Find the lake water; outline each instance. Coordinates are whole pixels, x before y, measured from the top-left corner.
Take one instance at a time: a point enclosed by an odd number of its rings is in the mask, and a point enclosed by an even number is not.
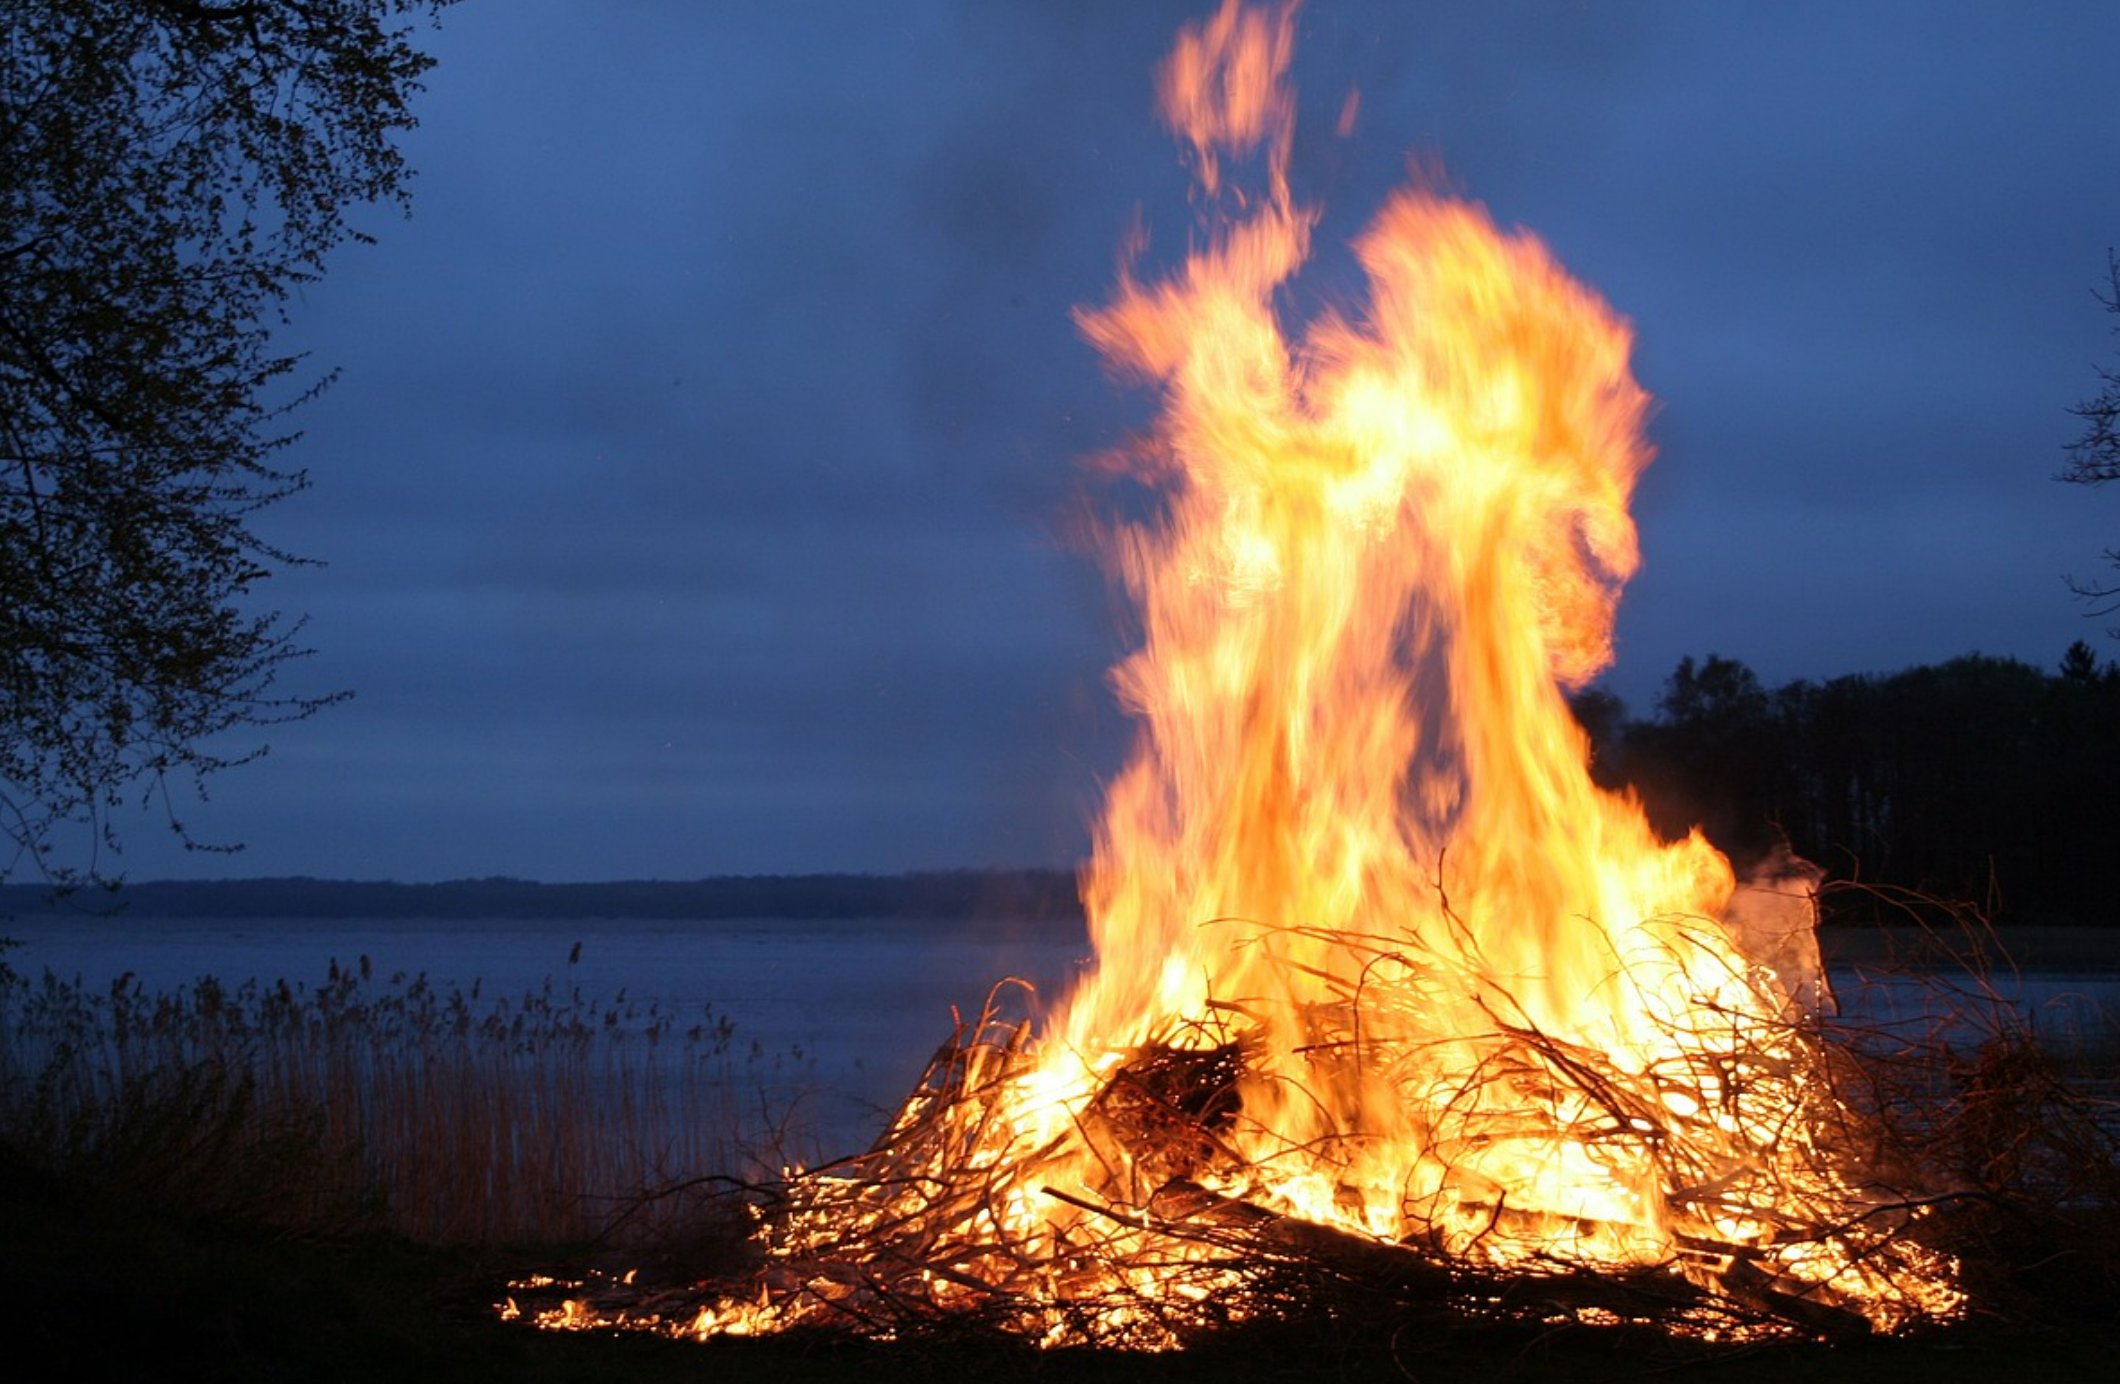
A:
[[[2088,964],[2000,969],[1979,978],[1955,972],[1899,970],[1854,966],[1832,968],[1829,973],[1841,1014],[1852,1021],[1899,1027],[1911,1034],[1941,1031],[1955,1044],[1979,1042],[1999,1022],[2029,1028],[2045,1042],[2110,1050],[2120,1047],[2120,969]]]
[[[46,968],[100,990],[129,972],[150,992],[178,988],[210,975],[231,986],[247,979],[321,984],[334,962],[349,967],[368,957],[379,977],[423,974],[440,989],[481,987],[487,998],[536,990],[547,981],[596,1005],[655,1003],[685,1028],[707,1014],[732,1021],[739,1050],[756,1050],[785,1090],[806,1090],[807,1116],[821,1142],[839,1152],[858,1146],[910,1089],[953,1026],[953,1013],[976,1014],[994,983],[1008,976],[1028,981],[1041,996],[1058,997],[1084,964],[1088,949],[1078,927],[963,920],[346,920],[76,919],[39,917],[0,925],[22,943],[7,958],[20,971],[34,976]],[[1994,987],[2041,1031],[2111,1043],[2120,1033],[2120,970],[2083,965],[2005,973]],[[1834,985],[1851,1015],[1921,1025],[1942,1021],[1954,1003],[1949,989],[1844,965],[1833,970]]]

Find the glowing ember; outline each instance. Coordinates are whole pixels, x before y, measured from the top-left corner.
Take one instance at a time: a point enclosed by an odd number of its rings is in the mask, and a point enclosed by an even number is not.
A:
[[[1146,639],[1114,676],[1143,730],[1132,763],[1112,786],[1084,887],[1098,967],[1037,1037],[998,1027],[961,1036],[871,1154],[792,1181],[760,1229],[764,1267],[744,1293],[681,1319],[637,1308],[633,1320],[700,1335],[839,1321],[886,1334],[949,1313],[1056,1341],[1175,1345],[1188,1330],[1272,1309],[1289,1275],[1376,1276],[1438,1300],[1510,1287],[1547,1312],[1580,1320],[1654,1319],[1702,1330],[1890,1328],[1956,1311],[1949,1264],[1905,1237],[1915,1215],[1864,1161],[1858,1122],[1833,1094],[1834,1056],[1806,1028],[1822,989],[1804,872],[1748,892],[1703,838],[1660,842],[1633,802],[1598,790],[1563,695],[1607,663],[1617,591],[1638,561],[1626,501],[1648,454],[1625,325],[1527,234],[1499,232],[1479,207],[1418,190],[1399,194],[1356,245],[1372,290],[1365,316],[1323,315],[1290,341],[1272,301],[1305,259],[1315,217],[1289,195],[1291,14],[1231,4],[1181,38],[1159,81],[1162,114],[1190,144],[1203,195],[1237,210],[1169,280],[1133,282],[1080,323],[1113,365],[1162,391],[1163,421],[1132,463],[1165,502],[1158,521],[1114,534],[1118,570],[1140,607]],[[1246,198],[1229,191],[1224,160],[1264,157],[1266,188]],[[556,1325],[597,1319],[577,1300]]]

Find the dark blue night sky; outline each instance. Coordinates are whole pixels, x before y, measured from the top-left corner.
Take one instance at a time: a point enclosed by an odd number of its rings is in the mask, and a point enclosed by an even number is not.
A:
[[[1177,28],[1210,3],[955,0],[747,5],[509,0],[449,11],[409,156],[420,171],[412,220],[372,217],[380,246],[349,247],[294,308],[290,339],[343,377],[302,419],[312,490],[262,518],[269,538],[328,564],[275,579],[273,603],[310,616],[300,690],[355,689],[355,701],[274,733],[268,758],[216,781],[193,831],[249,845],[240,856],[185,855],[146,822],[120,862],[134,878],[288,874],[417,880],[500,874],[557,880],[1069,862],[1130,733],[1103,681],[1125,638],[1121,608],[1074,532],[1087,456],[1118,442],[1148,404],[1106,380],[1069,311],[1104,299],[1130,226],[1146,228],[1150,269],[1182,252],[1193,221],[1176,145],[1153,118],[1151,74]],[[1979,650],[2051,666],[2077,637],[2116,651],[2063,585],[2120,540],[2120,496],[2056,484],[2077,403],[2120,348],[2092,293],[2120,236],[2120,7],[2108,3],[1460,4],[1311,0],[1299,17],[1298,195],[1327,209],[1308,294],[1344,302],[1359,290],[1342,247],[1415,160],[1541,239],[1634,323],[1660,451],[1636,503],[1646,564],[1624,601],[1612,688],[1642,713],[1681,654],[1737,656],[1770,681],[1900,668]],[[1353,137],[1333,133],[1350,86],[1361,92]]]

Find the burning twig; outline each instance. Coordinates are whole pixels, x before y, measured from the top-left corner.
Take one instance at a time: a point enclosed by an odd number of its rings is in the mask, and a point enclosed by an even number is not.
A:
[[[783,1183],[758,1199],[760,1267],[752,1287],[711,1284],[632,1299],[608,1284],[599,1300],[606,1319],[706,1334],[812,1322],[892,1336],[981,1327],[1052,1340],[1167,1345],[1222,1322],[1302,1310],[1325,1285],[1401,1312],[1444,1311],[1488,1319],[1660,1322],[1713,1333],[1865,1334],[1872,1323],[1846,1296],[1872,1301],[1880,1283],[1925,1272],[1928,1252],[1904,1238],[1930,1202],[1860,1191],[1843,1145],[1809,1141],[1801,1111],[1773,1110],[1764,1122],[1745,1118],[1794,1080],[1828,1081],[1836,1067],[1829,1052],[1713,1053],[1630,1075],[1599,1052],[1512,1023],[1450,1038],[1470,1054],[1456,1089],[1431,1114],[1433,1190],[1405,1204],[1406,1234],[1394,1239],[1322,1223],[1279,1204],[1270,1169],[1283,1154],[1257,1144],[1244,1101],[1259,1079],[1256,1039],[1209,1032],[1210,1046],[1144,1045],[1113,1056],[1077,1114],[1039,1141],[1010,1114],[1039,1070],[1020,1029],[987,1013],[942,1047],[903,1113],[866,1154]],[[1501,1151],[1561,1141],[1612,1167],[1647,1169],[1678,1226],[1665,1254],[1631,1265],[1602,1258],[1598,1246],[1640,1236],[1642,1226],[1520,1205],[1478,1170]],[[1362,1010],[1388,1002],[1376,987],[1355,986],[1341,1003],[1305,1006],[1309,1056],[1328,1088],[1343,1054],[1383,1082],[1423,1082],[1396,1043],[1353,1041]],[[1074,1188],[1052,1182],[1046,1170],[1071,1166],[1090,1181]],[[1830,1250],[1837,1269],[1806,1277],[1806,1265]],[[1435,965],[1408,958],[1407,974],[1437,975]]]

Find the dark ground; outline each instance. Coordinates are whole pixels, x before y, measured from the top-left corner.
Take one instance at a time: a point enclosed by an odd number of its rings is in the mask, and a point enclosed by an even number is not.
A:
[[[1623,1380],[1659,1373],[1742,1384],[1794,1378],[1867,1384],[1951,1384],[2004,1377],[2062,1380],[2107,1378],[2120,1351],[2120,1326],[2110,1322],[2039,1328],[1979,1323],[1922,1339],[1762,1346],[1718,1353],[1653,1337],[1584,1330],[1539,1335],[1462,1331],[1412,1340],[1338,1326],[1328,1333],[1274,1327],[1165,1357],[1034,1351],[990,1342],[879,1344],[806,1336],[690,1344],[631,1336],[550,1333],[498,1321],[494,1308],[511,1277],[551,1266],[558,1251],[439,1250],[382,1238],[323,1241],[177,1219],[91,1200],[33,1177],[8,1176],[0,1191],[0,1303],[5,1303],[13,1361],[49,1360],[40,1377],[84,1381],[580,1381],[826,1381],[858,1377],[871,1384],[942,1377],[1070,1381],[1345,1380],[1498,1381],[1544,1379]]]

